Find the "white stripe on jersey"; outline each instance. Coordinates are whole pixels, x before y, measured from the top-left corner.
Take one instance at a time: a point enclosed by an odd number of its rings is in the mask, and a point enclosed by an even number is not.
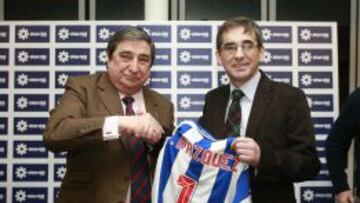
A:
[[[172,137],[167,138],[158,158],[152,192],[152,203],[175,202],[187,203],[196,202],[231,202],[251,203],[251,197],[249,194],[249,174],[248,165],[241,163],[232,149],[231,151],[231,145],[234,138],[229,138],[217,141],[203,129],[191,121],[183,121],[174,132]]]

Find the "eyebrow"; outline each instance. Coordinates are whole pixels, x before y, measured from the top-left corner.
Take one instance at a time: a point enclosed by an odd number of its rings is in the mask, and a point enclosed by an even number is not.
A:
[[[240,43],[252,43],[254,44],[257,43],[251,40],[245,40]],[[236,44],[238,43],[232,42],[226,42],[228,43],[224,43],[224,45],[231,45]]]

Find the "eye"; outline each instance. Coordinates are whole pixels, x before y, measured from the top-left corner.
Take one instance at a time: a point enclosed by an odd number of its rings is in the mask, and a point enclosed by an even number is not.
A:
[[[132,60],[133,56],[132,54],[126,53],[120,53],[119,55],[122,60],[124,61],[128,61]]]
[[[243,43],[242,42],[241,48],[244,50],[252,50],[250,49],[254,48],[255,44],[253,42],[247,41]]]
[[[150,63],[151,59],[150,60],[150,56],[146,55],[140,55],[138,59],[139,63],[143,64],[147,64]]]
[[[236,51],[237,47],[237,45],[235,44],[226,44],[223,46],[223,50],[226,51]]]

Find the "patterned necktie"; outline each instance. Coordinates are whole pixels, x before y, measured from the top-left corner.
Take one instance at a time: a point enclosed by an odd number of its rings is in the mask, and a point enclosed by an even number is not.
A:
[[[234,136],[236,137],[240,135],[240,129],[241,115],[240,100],[244,95],[244,94],[241,90],[237,89],[236,89],[232,91],[232,102],[229,108],[228,115],[225,125],[226,129],[226,135],[229,136]]]
[[[150,198],[151,192],[150,178],[149,167],[145,150],[145,146],[143,141],[133,136],[129,140],[131,150],[132,154],[132,167],[131,190],[131,203],[149,203],[151,202]],[[132,107],[133,101],[134,103],[134,98],[130,96],[127,96],[122,99],[126,106],[126,112],[125,110],[126,115],[136,115]]]

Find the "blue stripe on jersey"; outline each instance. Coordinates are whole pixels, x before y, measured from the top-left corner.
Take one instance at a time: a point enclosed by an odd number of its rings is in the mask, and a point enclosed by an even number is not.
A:
[[[185,132],[192,128],[191,127],[190,125],[180,125],[182,126],[177,129],[176,134],[175,134],[167,139],[165,145],[164,143],[165,148],[163,156],[163,162],[161,168],[161,174],[159,182],[158,194],[163,194],[166,185],[170,175],[171,175],[171,171],[173,163],[174,163],[177,156],[179,150],[175,147],[177,143]],[[158,201],[159,203],[163,203],[164,202],[163,197],[163,195],[160,195]]]
[[[211,195],[208,202],[224,202],[228,189],[229,188],[232,175],[232,172],[223,170],[224,169],[220,169],[218,172],[215,182],[213,189],[212,187]],[[236,156],[235,151],[231,150],[231,145],[234,139],[235,138],[231,137],[226,140],[226,147],[224,153],[231,154],[235,156]],[[234,161],[232,161],[229,163],[231,167],[234,163]]]
[[[246,170],[242,171],[239,178],[237,182],[236,189],[237,192],[236,193],[234,198],[233,203],[237,203],[241,201],[247,197],[248,195],[249,197],[249,189],[250,185],[249,184],[250,177],[249,166]]]
[[[198,181],[201,174],[202,170],[204,166],[201,162],[196,161],[193,159],[192,159],[188,167],[188,169],[186,173],[186,175],[190,177],[196,181]],[[197,146],[199,146],[203,148],[203,150],[199,156],[200,158],[204,150],[209,149],[212,143],[212,142],[206,139],[201,139],[201,140],[195,143],[194,142],[194,147]],[[195,150],[195,149],[196,148],[192,149]]]

